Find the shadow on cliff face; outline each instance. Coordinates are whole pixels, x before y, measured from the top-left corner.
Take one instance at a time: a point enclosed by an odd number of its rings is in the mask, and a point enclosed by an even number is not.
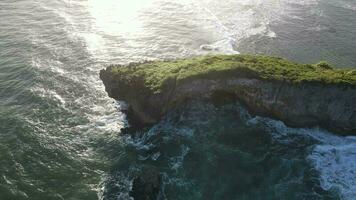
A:
[[[248,199],[339,199],[337,191],[326,191],[321,188],[319,181],[319,174],[308,161],[307,158],[313,148],[319,141],[305,134],[299,129],[288,128],[282,122],[260,117],[253,117],[239,104],[228,99],[218,100],[213,104],[205,102],[192,102],[172,111],[158,123],[150,127],[134,131],[122,136],[122,145],[110,153],[114,162],[111,171],[104,184],[103,199],[121,199],[150,200],[163,199],[191,200]]]

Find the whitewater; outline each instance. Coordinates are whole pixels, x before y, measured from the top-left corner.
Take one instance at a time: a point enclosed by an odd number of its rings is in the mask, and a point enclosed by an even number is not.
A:
[[[353,200],[356,195],[356,138],[339,136],[319,128],[291,128],[276,120],[251,115],[238,103],[217,107],[206,102],[194,102],[171,113],[156,125],[133,136],[120,134],[122,128],[128,126],[125,116],[121,112],[125,104],[109,98],[99,77],[99,70],[113,63],[125,64],[136,61],[179,58],[214,53],[236,54],[241,53],[253,53],[281,56],[298,62],[313,63],[324,60],[341,67],[356,66],[356,3],[351,0],[305,0],[296,2],[285,0],[228,0],[223,2],[214,0],[181,0],[177,1],[159,0],[34,0],[1,0],[0,5],[0,199],[128,199],[133,176],[146,165],[155,165],[163,176],[162,199],[337,199]]]

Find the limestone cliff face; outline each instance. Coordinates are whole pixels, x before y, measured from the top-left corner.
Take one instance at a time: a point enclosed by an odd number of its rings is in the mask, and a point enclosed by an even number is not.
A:
[[[150,124],[156,122],[170,110],[179,105],[191,99],[203,98],[208,99],[229,97],[240,101],[246,105],[252,113],[259,115],[267,116],[284,121],[288,126],[303,127],[320,126],[344,134],[356,134],[356,90],[354,86],[339,84],[327,84],[315,82],[309,82],[293,83],[285,81],[264,80],[250,75],[213,78],[206,78],[190,79],[184,83],[176,84],[176,79],[170,79],[164,83],[164,87],[160,92],[156,93],[145,87],[143,83],[144,79],[140,77],[128,80],[118,74],[114,74],[110,72],[110,68],[100,71],[100,76],[110,97],[127,102],[129,105],[128,115],[133,118],[144,124]]]

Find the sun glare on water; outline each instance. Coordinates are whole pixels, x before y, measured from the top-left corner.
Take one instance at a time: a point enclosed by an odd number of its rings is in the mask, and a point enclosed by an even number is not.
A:
[[[121,33],[132,34],[140,30],[141,24],[139,19],[141,10],[149,6],[154,1],[146,0],[88,0],[88,9],[95,22],[94,22],[97,27],[102,31],[110,35],[123,34]]]

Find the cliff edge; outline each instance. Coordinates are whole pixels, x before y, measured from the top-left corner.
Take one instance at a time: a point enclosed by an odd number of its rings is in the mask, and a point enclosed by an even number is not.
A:
[[[130,106],[127,111],[128,117],[140,124],[150,124],[156,122],[169,111],[183,103],[192,99],[208,99],[214,101],[229,100],[238,100],[247,106],[251,113],[274,118],[284,121],[287,125],[295,127],[303,127],[320,126],[344,134],[356,134],[356,71],[348,69],[334,69],[326,63],[322,62],[314,65],[308,64],[299,64],[280,58],[264,56],[240,55],[211,55],[207,56],[167,61],[157,61],[141,63],[132,63],[126,66],[114,65],[100,71],[100,75],[109,96],[117,100],[125,101]]]

